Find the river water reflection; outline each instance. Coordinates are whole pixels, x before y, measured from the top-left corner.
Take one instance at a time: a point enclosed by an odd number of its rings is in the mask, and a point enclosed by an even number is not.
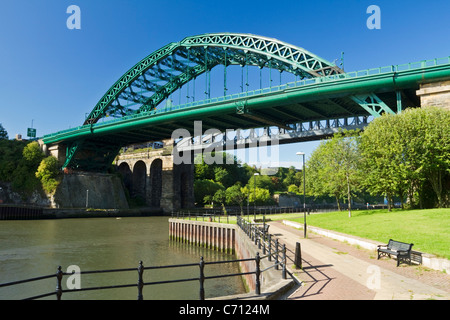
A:
[[[8,282],[56,273],[57,266],[61,265],[64,272],[71,265],[76,265],[83,271],[106,269],[131,268],[137,267],[140,260],[147,266],[155,266],[192,263],[198,263],[202,255],[206,261],[230,260],[235,258],[231,255],[172,241],[168,238],[168,217],[137,217],[135,218],[97,218],[23,221],[0,221],[0,283]],[[199,296],[199,281],[147,286],[143,290],[144,300],[169,300],[190,299],[197,300]],[[55,278],[12,287],[0,288],[0,300],[19,299],[54,291],[56,286]],[[138,273],[134,271],[96,275],[81,275],[81,287],[101,286],[137,283]],[[110,289],[63,294],[62,300],[81,299],[137,299],[137,287]],[[241,277],[229,277],[224,279],[209,280],[205,281],[205,292],[206,298],[244,292]],[[186,278],[199,278],[199,267],[155,270],[144,270],[144,282],[148,282]],[[206,265],[205,276],[218,274],[238,272],[238,266],[234,264],[223,264],[219,265]],[[62,288],[66,288],[65,279]]]

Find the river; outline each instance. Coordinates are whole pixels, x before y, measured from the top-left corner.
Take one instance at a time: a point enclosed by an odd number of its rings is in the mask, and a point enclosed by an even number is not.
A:
[[[147,266],[155,266],[194,263],[198,263],[202,255],[206,261],[228,260],[235,259],[232,255],[169,240],[168,233],[168,217],[128,217],[126,218],[93,218],[17,221],[0,221],[0,284],[13,281],[54,274],[60,265],[65,272],[70,265],[77,265],[81,271],[87,271],[103,269],[137,268],[140,260]],[[169,284],[145,286],[143,292],[144,300],[197,300],[199,296],[199,281]],[[8,287],[0,288],[0,300],[20,299],[44,293],[56,291],[56,279],[52,278],[35,282]],[[62,300],[100,300],[137,299],[137,287],[132,288],[110,289],[70,293],[63,293]],[[81,288],[87,287],[138,283],[138,272],[128,272],[112,273],[80,276]],[[229,277],[225,278],[205,281],[205,294],[206,298],[235,294],[244,292],[241,277]],[[199,267],[153,270],[144,270],[144,282],[199,277]],[[218,274],[238,272],[238,266],[235,264],[205,265],[205,276]],[[65,289],[68,276],[62,280]],[[55,299],[54,295],[47,299]]]

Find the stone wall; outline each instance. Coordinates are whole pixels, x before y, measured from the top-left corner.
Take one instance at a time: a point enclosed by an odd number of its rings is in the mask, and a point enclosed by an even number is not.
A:
[[[54,207],[65,208],[83,208],[108,209],[128,209],[128,204],[120,177],[116,175],[95,173],[76,173],[63,175],[63,179],[53,197]]]
[[[430,106],[441,107],[445,109],[450,111],[450,80],[445,80],[443,81],[439,81],[427,83],[420,84],[420,89],[416,93],[420,98],[422,107]]]
[[[164,148],[160,149],[135,153],[125,153],[118,156],[116,160],[116,166],[123,177],[124,183],[132,197],[138,196],[143,199],[148,206],[155,207],[163,209],[166,213],[170,213],[181,208],[189,208],[194,207],[194,192],[193,188],[194,172],[194,164],[187,164],[173,165],[173,157],[171,153],[173,141],[169,141],[164,141]]]

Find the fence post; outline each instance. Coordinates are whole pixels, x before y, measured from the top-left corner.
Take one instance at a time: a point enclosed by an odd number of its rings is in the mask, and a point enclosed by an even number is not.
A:
[[[202,255],[199,265],[200,271],[199,283],[200,281],[200,300],[205,300],[204,283],[204,259]]]
[[[279,243],[278,239],[276,239],[275,252],[275,269],[278,270],[279,268],[278,264],[279,262],[279,253],[278,251]]]
[[[282,279],[286,279],[286,246],[287,245],[283,244],[283,260],[282,275]]]
[[[255,259],[256,266],[255,275],[256,279],[255,286],[255,294],[259,295],[261,294],[260,285],[260,259],[259,252],[257,252]]]
[[[141,261],[139,262],[138,271],[138,300],[143,300],[143,289],[144,285],[143,278],[143,273],[144,269],[143,262]]]
[[[268,251],[269,249],[268,256],[268,261],[272,261],[272,246],[271,235],[269,232],[268,237]]]
[[[56,276],[57,280],[56,292],[57,300],[61,300],[62,292],[62,284],[61,286],[62,281],[63,273],[61,269],[61,266],[59,266],[57,270]]]

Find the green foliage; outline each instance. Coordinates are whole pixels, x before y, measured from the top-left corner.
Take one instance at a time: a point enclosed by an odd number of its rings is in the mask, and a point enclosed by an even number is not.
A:
[[[241,189],[244,194],[248,195],[249,203],[252,205],[266,205],[273,204],[273,201],[270,193],[269,190],[262,188],[257,187],[255,188],[249,187],[247,186]]]
[[[292,193],[299,194],[299,189],[297,185],[292,184],[292,186],[291,184],[288,188],[288,192]]]
[[[194,180],[195,200],[198,205],[203,205],[207,203],[209,203],[213,201],[213,197],[216,192],[221,189],[224,189],[223,185],[212,180],[207,179],[197,180],[198,179]],[[206,199],[204,198],[207,197]]]
[[[8,139],[8,134],[7,132],[2,125],[1,123],[0,125],[0,140],[4,139]]]
[[[248,171],[250,167],[246,165],[242,166],[237,160],[236,157],[226,153],[217,154],[213,153],[210,155],[206,155],[213,157],[217,160],[217,163],[209,164],[205,163],[205,155],[201,154],[196,156],[195,163],[195,172],[194,170],[195,179],[206,180],[213,180],[222,184],[226,189],[237,182],[246,183],[249,175]]]
[[[39,181],[34,174],[39,164],[43,157],[43,153],[41,151],[37,142],[28,143],[14,140],[0,139],[0,181],[11,183],[13,190],[19,193],[24,197],[28,196],[35,190],[39,190],[40,188]]]
[[[26,145],[26,143],[22,141],[2,139],[0,139],[0,181],[7,182],[12,182],[14,176],[14,172],[22,158],[23,149]]]
[[[35,141],[26,145],[22,153],[23,157],[27,163],[30,167],[37,167],[40,163],[44,157],[44,155],[40,148],[38,143]]]
[[[271,176],[263,175],[254,175],[253,177],[248,180],[248,185],[250,190],[254,188],[256,182],[256,187],[261,189],[265,189],[269,191],[270,194],[273,194],[274,190],[274,185],[272,181],[272,177]]]
[[[244,204],[247,199],[247,194],[244,193],[242,189],[241,185],[239,182],[226,189],[226,202],[228,205],[235,206],[240,206],[242,213],[242,208]]]
[[[386,194],[391,204],[394,194],[403,200],[407,195],[413,207],[419,201],[419,207],[423,207],[423,191],[425,183],[429,182],[437,198],[437,206],[442,207],[448,205],[449,190],[445,188],[445,181],[449,179],[450,167],[450,112],[440,108],[425,107],[427,108],[408,109],[397,115],[385,115],[374,120],[365,130],[361,137],[361,147],[366,178],[365,185],[372,194]]]
[[[340,204],[339,199],[345,197],[347,200],[349,208],[349,216],[351,213],[351,199],[355,192],[360,189],[361,176],[359,163],[360,159],[358,144],[357,132],[343,132],[335,135],[332,139],[322,142],[317,149],[313,152],[309,161],[308,160],[306,175],[310,190],[314,196],[329,195],[335,197],[339,208]]]
[[[35,174],[35,175],[40,181],[44,190],[49,194],[55,193],[56,189],[60,182],[60,169],[59,171],[60,166],[57,159],[52,156],[43,159],[40,164]]]

